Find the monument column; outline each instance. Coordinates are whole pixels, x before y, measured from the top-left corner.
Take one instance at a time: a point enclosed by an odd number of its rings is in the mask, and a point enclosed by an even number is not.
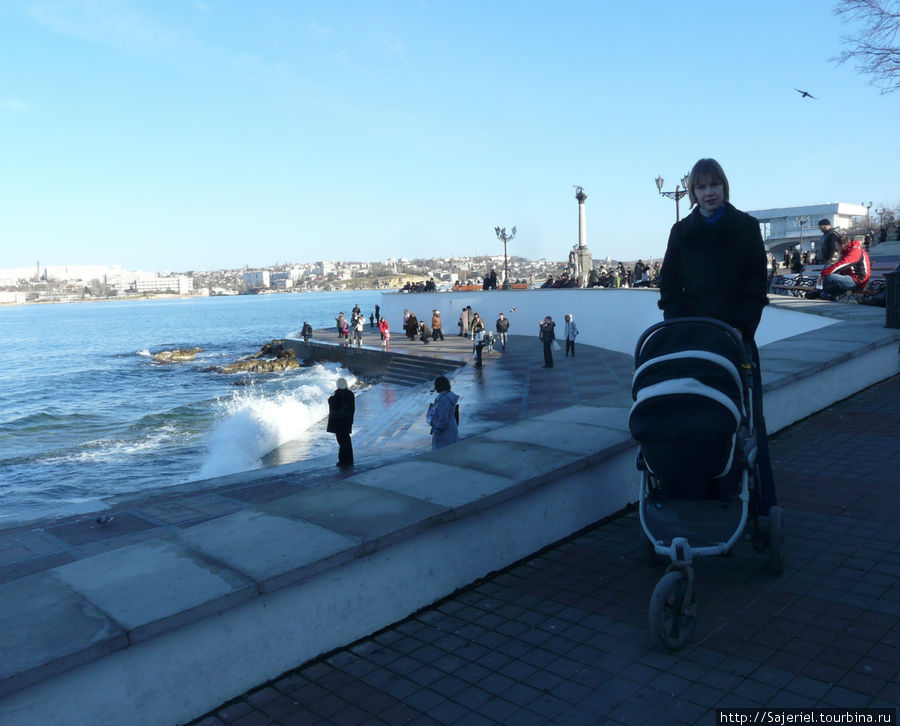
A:
[[[575,260],[575,273],[578,277],[580,286],[586,286],[588,281],[588,277],[592,267],[592,255],[587,246],[586,231],[586,222],[585,203],[587,196],[582,187],[575,186],[576,191],[575,196],[578,203],[579,216],[578,227],[578,244],[573,249]]]

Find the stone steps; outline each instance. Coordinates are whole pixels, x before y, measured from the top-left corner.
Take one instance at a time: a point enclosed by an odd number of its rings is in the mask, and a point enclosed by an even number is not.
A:
[[[382,377],[382,381],[388,383],[396,385],[413,386],[432,380],[436,377],[452,372],[464,364],[458,361],[443,359],[424,359],[409,355],[393,353]]]

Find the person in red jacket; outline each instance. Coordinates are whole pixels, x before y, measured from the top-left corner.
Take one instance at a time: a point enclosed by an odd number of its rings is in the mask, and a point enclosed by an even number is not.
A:
[[[840,259],[822,270],[820,274],[822,298],[833,300],[856,289],[863,289],[869,279],[871,267],[869,258],[860,240],[852,239],[842,245]]]

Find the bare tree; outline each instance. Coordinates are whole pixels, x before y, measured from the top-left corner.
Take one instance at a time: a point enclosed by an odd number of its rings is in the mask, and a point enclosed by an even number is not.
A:
[[[835,14],[859,25],[858,30],[842,37],[841,41],[846,49],[832,60],[840,64],[853,60],[861,73],[870,77],[870,83],[881,88],[881,93],[888,93],[900,90],[900,27],[900,0],[839,0],[834,10]]]

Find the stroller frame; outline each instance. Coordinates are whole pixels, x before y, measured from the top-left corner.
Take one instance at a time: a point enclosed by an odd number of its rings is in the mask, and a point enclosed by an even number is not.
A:
[[[740,505],[739,521],[714,542],[691,545],[692,532],[685,530],[667,537],[659,537],[648,515],[648,507],[663,500],[663,478],[652,471],[641,449],[637,456],[637,469],[642,473],[638,508],[641,528],[650,555],[654,558],[664,556],[671,561],[656,587],[650,601],[649,624],[658,641],[669,650],[680,648],[690,639],[696,621],[695,574],[692,565],[694,556],[727,555],[743,537],[748,524],[752,524],[752,537],[755,551],[762,552],[769,548],[770,567],[779,574],[783,566],[781,512],[779,507],[770,507],[768,532],[762,532],[758,514],[759,492],[757,458],[758,449],[753,404],[753,363],[738,331],[717,319],[707,318],[677,318],[652,325],[640,336],[635,349],[635,381],[646,365],[672,358],[678,358],[680,354],[650,357],[645,361],[642,352],[647,341],[660,329],[686,324],[698,327],[708,326],[731,341],[740,364],[739,372],[742,407],[740,421],[732,441],[732,450],[726,472],[733,473],[736,466],[741,468],[740,487],[737,495]],[[699,358],[718,359],[717,355],[700,353]],[[688,350],[683,354],[690,357],[697,352]]]

